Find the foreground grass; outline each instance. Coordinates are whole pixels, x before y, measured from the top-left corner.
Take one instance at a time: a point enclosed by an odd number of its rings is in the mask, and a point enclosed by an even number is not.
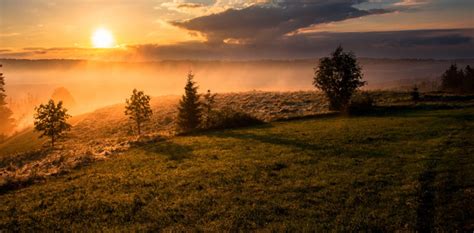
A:
[[[395,114],[354,117],[333,117],[276,123],[253,128],[214,132],[191,136],[179,137],[134,148],[107,161],[96,163],[63,176],[49,179],[43,183],[3,194],[0,199],[0,230],[103,230],[107,231],[156,230],[186,231],[190,230],[229,231],[243,230],[338,231],[427,231],[473,230],[474,226],[473,218],[474,182],[474,138],[474,108],[449,110],[420,110]]]

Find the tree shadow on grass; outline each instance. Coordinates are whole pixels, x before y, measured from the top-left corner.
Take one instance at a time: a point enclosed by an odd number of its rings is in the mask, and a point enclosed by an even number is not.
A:
[[[261,135],[250,133],[242,133],[230,131],[228,132],[216,133],[208,136],[223,138],[233,138],[241,140],[251,140],[258,141],[264,143],[271,144],[279,146],[286,146],[296,148],[302,150],[309,150],[314,151],[332,148],[328,146],[320,144],[318,145],[303,141],[304,140],[292,139],[286,138],[281,135],[275,134],[269,134]]]
[[[191,147],[189,146],[182,145],[175,143],[170,140],[163,140],[151,143],[140,145],[135,146],[135,148],[145,151],[146,153],[157,154],[165,156],[169,160],[177,161],[181,161],[190,157],[193,151]]]

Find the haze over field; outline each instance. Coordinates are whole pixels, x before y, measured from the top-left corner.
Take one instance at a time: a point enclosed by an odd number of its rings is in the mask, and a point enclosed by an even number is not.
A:
[[[312,60],[252,61],[231,62],[227,61],[171,61],[138,63],[85,61],[75,60],[0,60],[4,65],[4,71],[7,75],[8,81],[8,95],[13,102],[18,102],[30,97],[36,98],[43,101],[49,99],[56,88],[64,87],[71,93],[78,105],[72,109],[73,113],[79,113],[92,110],[99,107],[123,102],[133,88],[141,89],[153,96],[174,95],[181,95],[187,72],[192,70],[196,75],[196,79],[199,83],[200,91],[204,92],[209,89],[219,93],[229,92],[262,91],[283,91],[314,90],[312,79],[317,59]],[[436,82],[441,74],[453,61],[449,60],[398,60],[376,59],[360,59],[361,64],[364,70],[364,77],[368,84],[364,89],[393,89],[404,90],[413,83]],[[474,60],[457,60],[458,65],[472,64]]]

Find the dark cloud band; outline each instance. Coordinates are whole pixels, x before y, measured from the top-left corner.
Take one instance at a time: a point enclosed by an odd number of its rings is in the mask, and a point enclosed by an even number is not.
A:
[[[204,16],[181,22],[173,22],[174,25],[188,30],[201,32],[206,35],[209,41],[214,42],[221,42],[227,39],[239,39],[257,41],[261,41],[272,40],[299,29],[318,24],[338,21],[375,14],[380,14],[390,12],[382,9],[364,10],[357,9],[354,5],[363,1],[343,0],[320,1],[310,0],[293,0],[291,1],[275,1],[270,3],[253,5],[249,7],[241,9],[230,9],[221,13]]]

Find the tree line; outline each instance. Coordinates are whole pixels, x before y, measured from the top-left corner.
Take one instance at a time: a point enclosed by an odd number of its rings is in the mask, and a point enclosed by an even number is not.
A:
[[[474,69],[467,65],[464,69],[458,68],[456,64],[452,64],[443,74],[441,77],[441,90],[446,92],[463,93],[474,93]]]

